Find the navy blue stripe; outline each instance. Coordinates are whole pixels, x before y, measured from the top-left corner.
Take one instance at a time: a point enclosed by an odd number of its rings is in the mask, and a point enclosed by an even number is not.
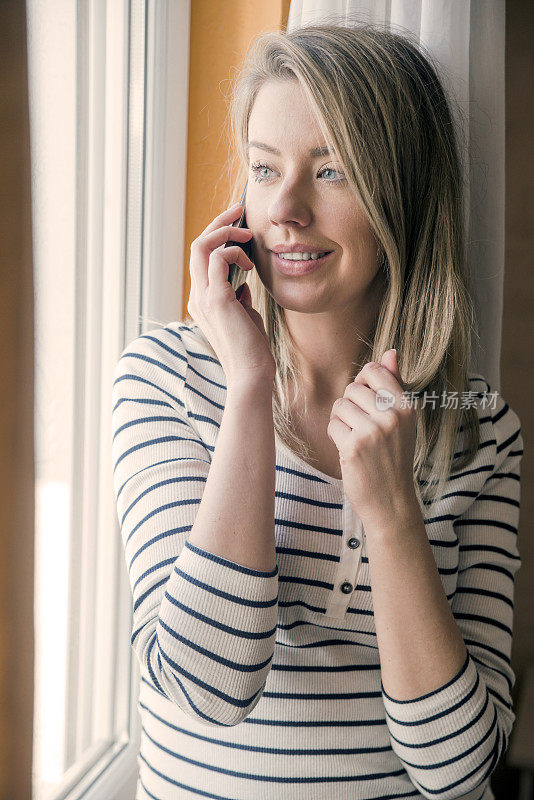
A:
[[[440,769],[454,763],[456,763],[481,747],[489,737],[497,726],[497,714],[495,706],[492,724],[484,734],[476,743],[466,750],[462,749],[460,753],[444,761],[421,764],[409,762],[404,758],[401,759],[404,765],[423,770],[435,770]]]
[[[282,547],[275,547],[276,553],[288,555],[296,556],[300,559],[308,558],[313,559],[318,559],[327,562],[339,563],[340,559],[339,555],[338,555],[308,551],[296,548]]]
[[[514,442],[518,439],[521,433],[521,429],[520,428],[517,430],[500,444],[497,447],[497,453],[500,453],[502,450],[507,448]]]
[[[322,508],[343,509],[343,503],[330,502],[317,500],[316,498],[307,498],[306,496],[275,490],[275,497],[292,500],[296,502],[315,507]]]
[[[157,677],[153,671],[151,664],[151,655],[156,641],[157,635],[155,631],[152,636],[148,647],[146,661],[145,661],[149,674],[153,681],[155,685],[161,693],[167,696],[166,693],[161,685],[158,680]]]
[[[509,552],[508,550],[493,545],[481,544],[474,545],[459,545],[459,552],[482,552],[486,553],[491,552],[497,553],[507,558],[518,561],[521,560],[520,556]]]
[[[476,786],[480,785],[491,771],[495,762],[496,747],[495,749],[494,747],[487,757],[473,769],[460,779],[444,786],[439,789],[431,789],[418,781],[415,782],[421,787],[421,789],[431,795],[440,795],[448,792],[452,789],[465,783],[467,783],[468,779],[481,769],[487,761],[491,760],[490,766],[488,772],[484,773],[482,778]]]
[[[471,594],[483,596],[488,597],[493,597],[502,601],[509,605],[513,610],[514,606],[513,601],[508,597],[500,593],[481,588],[469,587],[457,587],[456,591],[458,595],[459,594]]]
[[[172,402],[169,406],[177,405],[185,410],[185,406],[182,400],[174,395],[171,394],[160,386],[138,375],[131,373],[126,373],[121,375],[114,381],[113,386],[115,386],[126,380],[130,380],[150,386],[160,393],[170,398]],[[155,401],[144,398],[135,398],[135,402],[147,403],[155,402],[159,403],[162,401]],[[115,404],[114,411],[121,403],[130,398],[122,398]],[[180,379],[179,385],[183,383],[183,376],[176,372],[176,376]]]
[[[487,651],[492,653],[500,658],[510,667],[510,657],[497,649],[485,643],[465,638],[464,636],[464,642],[466,645],[471,645]]]
[[[287,467],[276,464],[275,469],[279,472],[290,474],[294,475],[300,478],[325,485],[329,485],[328,482],[318,476],[311,474],[306,473],[294,468]]]
[[[390,737],[404,747],[418,750],[436,745],[445,742],[449,742],[474,728],[480,719],[484,716],[489,705],[489,697],[486,691],[486,695],[483,707],[474,718],[470,718],[466,724],[450,733],[432,740],[426,740],[423,742],[415,743],[407,742],[396,737],[390,732]]]
[[[186,475],[172,478],[166,479],[150,486],[141,492],[132,502],[125,511],[120,521],[121,528],[127,516],[134,507],[143,497],[161,487],[184,482],[205,484],[207,480],[206,476],[190,476]],[[200,498],[188,499],[177,501],[173,504],[169,504],[155,508],[153,514],[161,510],[165,510],[174,505],[183,505],[194,504],[200,502]],[[142,521],[147,518],[146,516]]]
[[[519,508],[520,505],[518,501],[512,498],[500,495],[479,494],[478,497],[479,500],[484,500],[504,503]]]
[[[272,571],[261,571],[237,564],[228,560],[221,556],[212,553],[196,546],[189,541],[186,541],[184,546],[191,550],[202,557],[220,564],[241,573],[261,577],[275,577],[278,571],[278,564]]]
[[[494,479],[509,478],[514,480],[520,484],[520,474],[516,471],[511,471],[509,472],[495,472],[490,476],[488,478],[485,485],[489,484],[489,481]]]
[[[309,579],[297,576],[281,575],[278,578],[279,583],[287,583],[310,586],[332,590],[334,585],[330,582],[321,581],[316,579]]]
[[[351,700],[374,698],[381,698],[381,691],[353,692],[329,692],[308,693],[286,692],[276,692],[265,690],[262,697],[271,698],[286,699],[306,701]]]
[[[472,526],[489,526],[509,531],[515,534],[517,533],[517,527],[499,520],[481,519],[465,519],[463,520],[459,520],[455,523],[453,523],[454,527],[461,526],[467,527]]]
[[[143,781],[140,775],[138,775],[138,783],[142,786],[144,790],[149,796],[151,798],[154,800],[160,800],[162,799],[155,795],[150,791],[149,791],[147,787]],[[140,755],[140,758],[146,763],[150,770],[151,767],[146,760],[143,755]],[[136,796],[136,800],[137,800],[137,794]]]
[[[158,507],[153,510],[140,520],[132,529],[126,538],[125,545],[129,542],[132,537],[143,525],[146,521],[163,512],[169,509],[181,506],[190,505],[199,505],[201,501],[201,498],[189,498],[185,500],[174,501]],[[185,530],[183,529],[173,529],[175,533],[178,530]],[[191,525],[184,528],[187,529],[191,529]]]
[[[454,472],[447,477],[446,483],[449,482],[456,481],[464,477],[478,474],[484,472],[492,472],[493,468],[492,463],[475,468],[465,470],[461,472]],[[429,481],[422,479],[418,479],[418,483],[424,486],[437,484],[437,480]],[[495,442],[491,443],[495,445]]]
[[[140,442],[122,453],[115,462],[113,468],[113,473],[115,473],[117,467],[127,456],[151,446],[153,446],[168,442],[177,442],[184,441],[196,444],[202,447],[203,449],[211,451],[215,449],[205,444],[201,440],[193,439],[189,437],[169,436],[160,437],[156,439]]]
[[[505,400],[503,406],[496,414],[492,419],[493,423],[494,424],[498,422],[501,418],[507,414],[509,410],[509,406],[507,402]],[[502,396],[501,399],[503,399]]]
[[[241,699],[233,697],[202,680],[186,670],[169,657],[160,643],[156,632],[156,638],[158,642],[158,652],[173,670],[173,677],[179,685],[182,691],[195,711],[204,718],[213,722],[215,721],[201,713],[199,709],[194,705],[185,688],[179,679],[178,674],[186,678],[196,685],[200,687],[210,694],[224,700],[228,704],[237,708],[247,708],[254,700],[258,694],[263,690],[263,686],[249,698]]]
[[[462,574],[468,570],[479,569],[487,570],[497,572],[504,575],[513,581],[514,577],[512,573],[499,565],[483,562],[479,562],[472,564],[465,568],[459,570],[459,574]]]
[[[174,572],[188,582],[195,586],[200,588],[210,594],[212,594],[230,601],[239,605],[240,604],[252,608],[267,608],[276,605],[277,601],[277,596],[271,600],[262,601],[246,599],[242,597],[219,589],[211,585],[197,579],[175,566]]]
[[[279,608],[303,607],[315,613],[326,614],[326,607],[313,606],[303,601],[279,601]],[[359,608],[354,608],[348,607],[346,613],[349,614],[354,614],[372,617],[373,613],[372,610],[367,610]],[[354,591],[358,590],[357,586]]]
[[[508,685],[509,692],[512,693],[513,684],[511,678],[503,671],[497,668],[493,665],[490,667],[488,667],[487,663],[482,660],[471,653],[471,658],[485,670],[491,674],[496,673],[502,676]],[[487,687],[489,692],[496,694],[495,691],[490,689],[490,687]],[[506,706],[512,707],[512,703],[507,703],[503,701]]]
[[[339,664],[330,666],[318,665],[309,665],[281,664],[274,661],[270,669],[273,671],[301,673],[301,672],[312,673],[318,673],[326,675],[334,673],[354,672],[358,673],[367,672],[380,672],[380,664],[359,664],[355,663],[349,664]]]
[[[316,623],[312,623],[302,620],[297,620],[289,624],[283,624],[278,621],[278,630],[290,631],[302,626],[308,626],[319,627],[328,630],[340,631],[340,629],[336,627],[324,625]],[[354,634],[360,634],[368,636],[376,637],[376,631],[367,631],[359,629],[353,629],[351,630],[344,630],[343,632]],[[321,647],[324,643],[315,643],[304,645],[289,645],[292,646],[301,648],[314,647]],[[349,643],[353,645],[357,643],[353,641],[351,642],[340,642],[341,643]],[[358,645],[363,646],[363,642],[357,642]]]
[[[439,713],[435,714],[416,720],[411,721],[401,720],[393,716],[386,710],[387,717],[399,725],[408,727],[421,726],[438,719],[442,719],[468,703],[469,700],[476,694],[480,681],[480,679],[477,672],[475,683],[464,698],[459,701],[454,705],[450,706]],[[397,703],[406,701],[393,701]],[[445,685],[447,686],[451,684],[450,683]],[[430,694],[436,694],[434,692]]]
[[[188,639],[175,631],[160,619],[158,624],[174,638],[186,646],[198,652],[213,661],[219,663],[228,668],[243,673],[251,673],[260,671],[268,665],[272,658],[272,656],[262,662],[255,664],[242,664],[223,657],[212,651],[207,649]]]
[[[159,581],[150,587],[143,593],[139,594],[133,606],[134,613],[137,611],[141,603],[155,591],[162,586],[166,585],[168,581],[167,576],[165,576]]]
[[[147,577],[160,569],[162,569],[174,563],[176,559],[173,555],[171,558],[166,559],[151,566],[144,571],[138,578],[133,585],[132,590],[135,597],[135,591],[140,582],[144,580]]]
[[[287,777],[240,772],[193,759],[166,747],[151,737],[143,725],[143,731],[154,745],[176,759],[213,772],[247,780],[262,782],[288,784],[315,784],[359,782],[397,777],[404,774],[404,769],[378,773],[365,773],[361,775],[329,776],[304,776],[300,775]],[[167,778],[172,783],[176,783],[171,779]],[[404,796],[415,796],[412,794]]]
[[[299,522],[277,518],[274,519],[275,525],[297,530],[307,531],[320,533],[324,533],[330,535],[334,535],[339,537],[343,535],[343,529],[338,529],[327,527],[313,525],[307,522]]]
[[[196,733],[172,723],[157,714],[147,706],[140,701],[139,705],[154,718],[167,728],[202,742],[244,752],[255,752],[273,755],[296,756],[308,756],[317,755],[321,756],[334,755],[357,755],[375,753],[391,752],[391,747],[387,745],[375,747],[343,748],[288,748],[257,746],[227,741]]]
[[[310,728],[333,727],[345,728],[346,727],[354,727],[358,728],[387,726],[385,718],[373,719],[332,720],[319,720],[263,719],[255,717],[246,717],[241,724],[247,724],[274,727]]]
[[[216,629],[240,638],[254,640],[258,640],[270,638],[276,632],[276,626],[266,631],[256,632],[238,629],[220,622],[201,613],[180,602],[165,590],[165,597],[170,603],[184,612],[210,626]],[[160,617],[159,622],[171,635],[178,639],[182,638],[178,634],[165,624]]]
[[[487,689],[489,694],[498,700],[504,707],[510,709],[508,710],[513,710],[513,704],[502,697],[500,693],[488,686]]]
[[[122,485],[117,492],[117,501],[120,496],[124,488],[131,480],[147,470],[165,464],[169,464],[182,461],[195,463],[202,462],[206,463],[209,467],[211,462],[197,457],[191,458],[191,456],[185,456],[181,457],[166,459],[149,464],[131,475]],[[180,477],[179,480],[185,480],[206,482],[207,476],[194,475]],[[207,475],[208,470],[206,470],[206,475]]]
[[[173,537],[177,534],[188,532],[191,530],[192,525],[187,525],[180,528],[174,528],[156,535],[156,536],[144,543],[134,554],[131,560],[128,568],[130,572],[134,561],[148,548],[155,545],[157,542],[166,538]]]
[[[381,688],[383,693],[390,701],[401,705],[404,704],[412,704],[426,699],[442,691],[450,686],[457,681],[467,669],[469,662],[469,654],[468,652],[462,666],[458,672],[446,683],[436,689],[418,697],[408,700],[397,700],[389,695],[384,688],[382,681],[381,682]]]
[[[190,786],[174,780],[165,775],[154,768],[152,766],[142,754],[141,758],[150,770],[170,783],[181,788],[188,790],[193,793],[216,800],[236,800],[233,798],[225,797],[194,788]],[[402,800],[406,797],[412,797],[420,795],[418,791],[414,790],[415,791],[404,794],[375,795],[371,798],[365,800]],[[294,779],[294,782],[301,782],[297,779]],[[317,779],[309,779],[315,782],[317,782]],[[353,780],[352,777],[346,780]],[[329,779],[333,781],[336,779]],[[390,777],[389,775],[384,777]]]
[[[211,717],[200,710],[193,701],[190,696],[185,687],[176,674],[173,674],[174,679],[180,688],[181,692],[194,712],[202,719],[212,724],[222,727],[231,727],[231,724],[221,722]],[[160,647],[160,652],[165,656]],[[216,690],[211,693],[216,695]],[[262,690],[260,689],[254,697]]]

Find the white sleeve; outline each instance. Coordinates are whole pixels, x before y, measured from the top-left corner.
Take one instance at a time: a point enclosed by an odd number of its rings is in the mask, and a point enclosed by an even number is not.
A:
[[[382,691],[393,748],[401,760],[415,786],[425,797],[446,800],[462,797],[477,799],[506,749],[514,719],[511,691],[515,681],[511,665],[514,577],[521,564],[517,543],[520,501],[520,462],[524,451],[519,418],[499,394],[495,410],[485,412],[492,417],[494,465],[481,491],[466,511],[453,522],[459,541],[459,565],[456,591],[451,603],[453,614],[466,645],[467,657],[459,672],[447,684],[421,697],[406,701],[395,700]]]
[[[196,432],[182,398],[188,366],[187,351],[179,331],[167,329],[139,337],[124,350],[115,369],[112,396],[112,456],[116,505],[133,600],[133,627],[131,641],[138,660],[155,687],[191,717],[208,725],[235,725],[241,722],[259,702],[272,663],[278,614],[278,567],[266,573],[229,561],[188,542],[210,468],[211,454]]]

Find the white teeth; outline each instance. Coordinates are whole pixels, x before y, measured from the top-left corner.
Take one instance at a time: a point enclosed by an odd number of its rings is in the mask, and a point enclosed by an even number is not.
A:
[[[316,260],[321,257],[325,255],[328,251],[320,253],[302,253],[298,252],[292,253],[277,253],[278,256],[283,259],[290,260],[298,261],[303,260]]]

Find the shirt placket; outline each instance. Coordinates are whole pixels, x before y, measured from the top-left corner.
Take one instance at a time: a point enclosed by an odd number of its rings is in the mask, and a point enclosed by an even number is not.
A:
[[[343,505],[343,531],[340,556],[334,579],[334,584],[326,610],[325,615],[331,617],[339,619],[344,617],[350,604],[352,595],[356,588],[360,571],[361,555],[365,533],[360,519],[354,512],[348,499],[345,494]]]

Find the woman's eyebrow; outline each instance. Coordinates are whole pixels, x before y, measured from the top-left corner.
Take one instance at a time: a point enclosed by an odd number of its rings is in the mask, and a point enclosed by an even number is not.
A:
[[[252,147],[262,149],[275,155],[282,155],[280,150],[269,145],[255,140],[247,142],[246,148],[247,154]],[[310,150],[309,154],[312,158],[323,157],[334,153],[327,147],[317,147]]]

